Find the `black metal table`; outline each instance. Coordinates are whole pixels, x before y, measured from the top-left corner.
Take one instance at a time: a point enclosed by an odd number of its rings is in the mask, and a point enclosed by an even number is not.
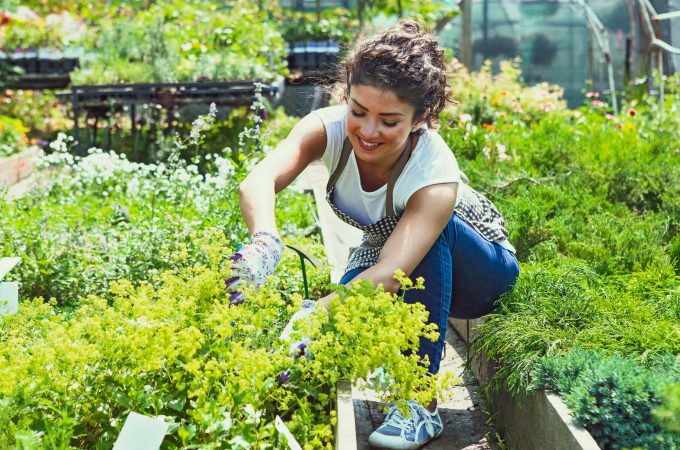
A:
[[[239,80],[239,81],[159,83],[123,84],[71,86],[71,91],[56,94],[57,98],[64,103],[71,102],[74,122],[74,139],[76,140],[78,153],[82,155],[85,151],[81,144],[79,122],[79,117],[82,110],[95,115],[94,134],[96,143],[97,118],[117,107],[129,106],[134,131],[134,127],[137,105],[155,104],[168,111],[170,121],[174,108],[195,103],[214,103],[221,106],[242,106],[251,104],[256,98],[256,94],[259,84],[262,97],[272,97],[278,93],[278,86],[265,84],[252,80]]]

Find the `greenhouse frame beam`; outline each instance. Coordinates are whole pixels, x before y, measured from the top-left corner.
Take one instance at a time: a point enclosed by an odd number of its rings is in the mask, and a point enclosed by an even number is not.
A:
[[[609,44],[609,39],[607,30],[602,23],[597,15],[587,3],[583,0],[571,0],[585,10],[588,27],[591,31],[600,49],[605,62],[607,64],[608,82],[610,88],[612,103],[614,114],[618,114],[618,108],[616,92],[614,80],[612,60]]]
[[[680,48],[675,47],[658,38],[654,27],[652,21],[657,23],[661,20],[665,20],[677,17],[680,17],[680,11],[658,14],[649,0],[638,0],[642,14],[642,21],[651,40],[650,47],[657,47],[657,67],[659,71],[659,101],[663,106],[664,100],[664,76],[663,71],[664,67],[663,60],[663,52],[659,50],[664,50],[674,54],[680,54]]]

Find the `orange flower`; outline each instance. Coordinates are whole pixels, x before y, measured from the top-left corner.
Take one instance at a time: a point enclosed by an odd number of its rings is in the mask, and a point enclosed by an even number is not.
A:
[[[493,131],[496,129],[495,125],[486,123],[483,123],[481,124],[483,129],[487,129],[488,130]]]

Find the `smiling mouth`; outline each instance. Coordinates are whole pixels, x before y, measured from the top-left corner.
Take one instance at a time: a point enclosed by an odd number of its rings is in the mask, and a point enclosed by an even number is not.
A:
[[[362,149],[369,151],[376,149],[382,143],[369,143],[357,136],[358,142]]]

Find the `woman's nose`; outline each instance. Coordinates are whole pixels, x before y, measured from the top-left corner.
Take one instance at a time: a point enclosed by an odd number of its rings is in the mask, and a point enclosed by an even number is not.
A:
[[[379,130],[377,124],[370,122],[369,123],[365,123],[362,127],[361,131],[363,136],[364,136],[368,139],[369,138],[374,138],[379,136]]]

